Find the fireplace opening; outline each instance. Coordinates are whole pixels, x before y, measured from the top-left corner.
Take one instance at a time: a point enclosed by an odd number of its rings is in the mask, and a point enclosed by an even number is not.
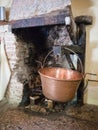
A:
[[[38,73],[38,69],[41,68],[41,64],[43,61],[45,56],[49,50],[50,48],[48,44],[47,43],[47,39],[49,31],[48,27],[34,27],[32,28],[24,28],[14,29],[12,30],[16,37],[17,41],[17,55],[19,59],[18,64],[18,66],[16,70],[15,69],[16,73],[18,71],[17,75],[19,82],[21,82],[23,85],[23,91],[22,100],[20,104],[20,106],[24,105],[28,105],[30,102],[30,96],[40,96],[40,98],[43,97],[41,87],[41,83],[40,78]],[[19,69],[20,67],[20,71]]]
[[[16,72],[17,81],[23,85],[22,90],[22,95],[21,101],[19,104],[19,106],[29,106],[29,108],[31,104],[35,107],[34,110],[36,109],[36,104],[39,108],[39,106],[43,106],[46,108],[56,108],[57,111],[61,111],[68,103],[75,104],[77,103],[77,91],[73,100],[69,102],[62,103],[53,101],[46,98],[43,94],[42,89],[42,85],[38,71],[43,65],[44,62],[44,67],[61,67],[70,69],[74,70],[77,69],[80,71],[81,71],[79,68],[78,61],[74,54],[70,53],[70,52],[65,50],[64,47],[69,47],[69,49],[73,49],[73,42],[70,37],[68,31],[66,27],[66,25],[51,25],[53,26],[48,26],[21,28],[13,29],[12,32],[15,35],[16,39],[16,54],[18,59],[16,65],[16,67],[14,69],[14,73]],[[59,54],[60,57],[58,61],[56,58],[56,56]],[[81,49],[78,49],[79,53],[81,53]],[[77,45],[75,45],[76,47],[77,49]]]

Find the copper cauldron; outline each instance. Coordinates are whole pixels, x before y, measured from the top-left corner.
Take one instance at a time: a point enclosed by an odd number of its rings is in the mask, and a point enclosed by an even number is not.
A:
[[[80,83],[83,78],[83,74],[77,71],[64,68],[52,67],[51,68],[45,67],[44,69],[44,64],[47,58],[52,51],[50,51],[46,56],[44,60],[42,68],[38,71],[40,75],[42,84],[42,90],[44,95],[49,99],[60,102],[65,102],[69,101],[73,99],[78,88]],[[72,50],[66,47],[67,48],[63,48],[75,54],[78,58],[80,62],[81,68],[81,72],[83,72],[83,66],[81,60],[77,54]]]
[[[78,58],[80,62],[81,67],[81,71],[82,73],[81,73],[77,71],[64,68],[60,68],[52,67],[51,68],[45,67],[44,69],[44,65],[47,58],[52,51],[49,52],[46,56],[43,62],[43,64],[42,68],[38,71],[40,75],[42,84],[42,90],[44,95],[49,99],[60,102],[65,102],[69,101],[73,99],[78,88],[80,83],[83,78],[83,68],[82,62],[78,55],[72,50],[66,47],[67,48],[63,48],[75,54]]]
[[[83,77],[83,76],[80,72],[68,69],[62,68],[57,68],[53,67],[51,68],[43,68],[39,70],[39,73],[41,77],[42,87],[43,94],[49,99],[60,102],[66,102],[72,100],[74,97],[78,87]]]
[[[52,67],[51,68],[45,67],[44,69],[44,64],[47,58],[52,51],[49,52],[46,56],[44,60],[42,68],[38,71],[40,75],[42,84],[42,90],[44,95],[49,99],[60,102],[67,102],[73,99],[78,88],[80,83],[81,83],[82,79],[84,79],[86,75],[86,74],[95,75],[97,74],[87,73],[84,75],[83,74],[83,67],[82,62],[78,55],[72,50],[66,47],[67,48],[63,48],[75,54],[80,62],[81,69],[81,73],[78,71],[68,69],[64,68],[60,68]],[[87,82],[85,86],[83,92],[86,88],[88,83],[88,79]]]

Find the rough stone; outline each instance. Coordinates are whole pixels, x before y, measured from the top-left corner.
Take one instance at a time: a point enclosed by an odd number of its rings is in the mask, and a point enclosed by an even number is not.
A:
[[[48,1],[44,0],[39,0],[41,1],[35,0],[24,0],[26,1],[22,0],[14,0],[12,4],[10,15],[10,18],[8,19],[13,20],[24,19],[29,18],[40,15],[50,13],[50,12],[58,10],[63,9],[67,6],[71,4],[71,0],[62,0],[64,1],[60,0],[46,0]]]

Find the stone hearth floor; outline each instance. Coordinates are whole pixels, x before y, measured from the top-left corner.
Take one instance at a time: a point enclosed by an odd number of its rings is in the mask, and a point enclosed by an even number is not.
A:
[[[98,130],[98,106],[86,105],[84,105],[80,107],[76,106],[66,107],[66,108],[63,112],[53,113],[48,113],[47,115],[31,112],[27,111],[22,108],[17,107],[13,107],[9,105],[5,102],[2,106],[0,104],[0,130]]]

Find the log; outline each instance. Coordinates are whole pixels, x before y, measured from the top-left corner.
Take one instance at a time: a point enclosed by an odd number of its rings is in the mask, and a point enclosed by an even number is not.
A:
[[[83,16],[79,16],[75,17],[75,20],[76,24],[80,24],[91,25],[93,21],[93,20],[92,16],[81,15]]]
[[[54,25],[61,24],[65,24],[65,20],[64,19],[66,16],[67,14],[67,16],[70,15],[70,8],[69,7],[67,8],[63,9],[65,10],[60,10],[49,13],[44,15],[36,16],[31,18],[18,20],[13,20],[9,22],[12,27],[12,29],[16,28],[20,28],[33,27],[41,26]]]

